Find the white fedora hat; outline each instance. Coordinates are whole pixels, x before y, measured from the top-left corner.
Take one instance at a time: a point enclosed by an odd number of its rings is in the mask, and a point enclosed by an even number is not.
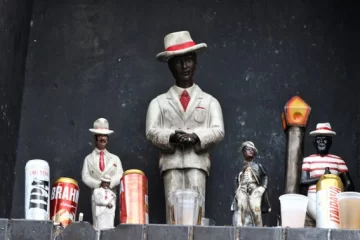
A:
[[[98,134],[109,135],[115,132],[111,130],[109,130],[109,122],[104,118],[100,118],[96,120],[93,125],[93,128],[89,129],[89,131],[95,134]]]
[[[325,136],[335,136],[336,134],[337,133],[332,130],[330,123],[318,123],[316,126],[316,130],[311,132],[310,131],[310,136],[324,135]]]
[[[109,175],[105,175],[99,179],[101,180],[99,181],[106,182],[111,182],[111,177]]]
[[[191,52],[199,52],[207,47],[206,43],[201,43],[197,44],[193,41],[188,31],[180,31],[178,32],[174,32],[169,34],[165,36],[164,41],[165,50],[163,52],[159,53],[156,55],[156,59],[162,62],[166,62],[171,58],[175,56],[180,55]]]

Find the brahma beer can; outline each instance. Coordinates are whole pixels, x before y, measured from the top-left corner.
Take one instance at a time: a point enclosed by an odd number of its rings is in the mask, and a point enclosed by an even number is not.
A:
[[[79,197],[79,189],[78,182],[73,179],[65,177],[61,177],[55,181],[56,182],[52,185],[51,194],[51,202],[50,200],[51,211],[50,209],[51,219],[56,223],[60,223],[64,227],[75,221],[77,212],[78,201]]]
[[[317,194],[316,207],[317,205],[316,216],[316,228],[332,228],[336,229],[340,228],[339,211],[338,201],[336,196],[338,193],[343,191],[343,184],[339,176],[332,174],[325,174],[321,176],[316,186]]]
[[[149,224],[148,207],[148,182],[146,177],[144,173],[140,170],[135,169],[131,169],[124,172],[120,182],[120,222],[130,224]]]
[[[49,191],[50,171],[49,164],[45,160],[35,159],[28,161],[25,167],[25,219],[32,220],[49,220]]]

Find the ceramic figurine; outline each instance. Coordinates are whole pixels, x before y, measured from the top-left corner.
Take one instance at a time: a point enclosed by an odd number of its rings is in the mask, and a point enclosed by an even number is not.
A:
[[[95,210],[96,220],[93,224],[95,228],[99,229],[114,228],[114,222],[116,206],[116,196],[114,192],[109,189],[111,181],[111,177],[109,175],[105,175],[101,180],[101,184],[100,188],[94,189],[93,193],[93,197],[96,205]]]
[[[253,227],[263,227],[262,218],[262,213],[266,213],[271,211],[270,203],[267,195],[268,177],[264,167],[260,163],[256,163],[253,161],[258,152],[253,142],[247,141],[241,145],[240,150],[243,154],[245,160],[244,165],[238,176],[238,187],[236,191],[235,200],[231,209],[238,212],[233,215],[237,215],[237,219],[232,221],[238,226]]]
[[[209,174],[211,163],[209,153],[209,148],[224,138],[224,127],[222,111],[219,102],[215,98],[201,90],[200,87],[193,82],[193,78],[197,64],[197,53],[203,50],[208,46],[205,43],[195,44],[188,31],[169,33],[164,39],[165,50],[156,56],[157,60],[167,63],[170,70],[175,80],[175,84],[165,93],[158,96],[150,102],[147,112],[146,123],[146,138],[161,151],[159,163],[159,167],[164,180],[164,184],[166,201],[166,220],[169,225],[171,222],[169,197],[171,193],[179,189],[189,188],[198,191],[201,196],[205,197],[205,193],[206,179]],[[204,217],[205,208],[203,206],[202,211]]]
[[[122,164],[118,156],[111,153],[106,149],[109,139],[109,135],[115,131],[109,130],[109,125],[108,121],[104,118],[100,118],[95,121],[92,129],[88,130],[94,134],[95,145],[95,149],[85,158],[83,165],[82,174],[82,180],[87,186],[93,190],[100,187],[101,183],[101,178],[106,175],[109,175],[111,179],[109,187],[116,195],[116,187],[120,184],[120,180],[122,176],[123,172]],[[94,197],[92,194],[92,209],[93,223],[97,222],[96,221],[96,206]]]
[[[312,220],[316,221],[316,185],[321,176],[325,173],[325,169],[326,167],[330,168],[331,174],[335,174],[340,176],[344,185],[344,191],[354,191],[354,186],[349,173],[345,162],[341,157],[334,155],[328,153],[330,149],[332,144],[332,137],[337,134],[332,130],[330,123],[318,123],[315,131],[310,132],[310,136],[314,136],[313,143],[317,153],[304,158],[302,166],[302,176],[300,184],[303,186],[308,187],[307,195],[309,199],[308,208],[308,213],[312,219]]]

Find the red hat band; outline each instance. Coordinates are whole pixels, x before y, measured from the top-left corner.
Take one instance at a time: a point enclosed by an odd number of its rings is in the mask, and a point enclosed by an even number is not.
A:
[[[169,47],[164,50],[166,51],[177,51],[186,49],[196,45],[195,42],[191,41],[183,43],[170,46]]]
[[[321,128],[316,128],[316,130],[325,130],[332,131],[332,129],[327,127],[319,127]]]

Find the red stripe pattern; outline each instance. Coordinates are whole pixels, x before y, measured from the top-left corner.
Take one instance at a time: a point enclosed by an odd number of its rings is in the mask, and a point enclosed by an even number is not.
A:
[[[196,45],[195,42],[191,41],[189,42],[187,42],[175,45],[169,46],[169,47],[164,50],[166,51],[176,51],[185,49]]]
[[[315,154],[308,157],[307,157],[303,160],[302,169],[302,171],[306,171],[310,173],[310,178],[315,178],[319,177],[323,175],[326,167],[329,167],[331,173],[334,174],[338,175],[340,173],[344,172],[348,172],[348,169],[345,162],[339,157],[338,156],[329,154],[323,157],[317,154]],[[309,187],[308,192],[316,192],[316,185],[313,185]]]
[[[322,127],[320,128],[316,128],[316,130],[327,130],[332,131],[332,129],[327,127]]]

